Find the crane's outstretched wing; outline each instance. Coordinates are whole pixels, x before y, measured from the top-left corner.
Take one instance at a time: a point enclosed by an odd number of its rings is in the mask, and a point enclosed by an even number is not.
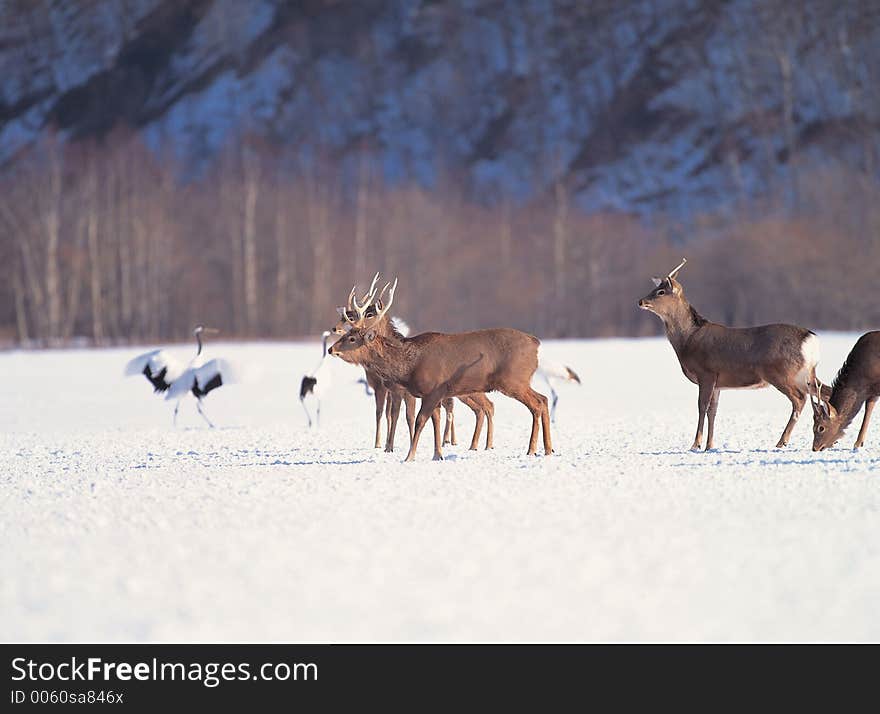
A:
[[[157,349],[134,358],[128,362],[125,368],[125,375],[143,374],[153,386],[154,392],[158,393],[166,392],[174,381],[182,372],[180,364],[163,350]]]
[[[558,362],[546,358],[539,348],[538,359],[538,366],[536,374],[546,379],[556,379],[562,381],[567,381],[579,384],[581,383],[579,376],[568,366]]]
[[[170,386],[166,395],[166,399],[170,400],[182,398],[187,392],[192,391],[193,395],[199,398],[203,397],[213,390],[223,385],[236,382],[238,378],[235,370],[229,362],[223,359],[212,359],[201,366],[187,368]]]

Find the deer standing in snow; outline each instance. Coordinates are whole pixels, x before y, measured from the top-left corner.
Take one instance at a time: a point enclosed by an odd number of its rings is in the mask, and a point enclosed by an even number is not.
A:
[[[533,419],[528,454],[536,454],[539,433],[543,431],[544,450],[546,455],[552,454],[548,399],[531,388],[530,382],[538,364],[538,338],[516,330],[503,328],[456,334],[424,333],[411,338],[400,338],[394,335],[383,335],[375,326],[392,305],[397,283],[395,279],[387,304],[377,311],[377,317],[360,327],[354,328],[331,347],[330,353],[354,364],[360,364],[379,374],[383,380],[400,385],[413,395],[422,399],[409,452],[405,461],[413,461],[421,432],[428,418],[432,419],[434,427],[434,460],[442,459],[438,406],[442,400],[449,397],[497,390],[523,403],[531,411]]]
[[[815,389],[815,371],[819,358],[819,342],[815,334],[804,328],[784,323],[745,328],[732,328],[712,322],[701,316],[688,302],[676,277],[687,261],[683,261],[664,278],[653,278],[656,288],[638,302],[639,308],[655,313],[663,321],[669,341],[677,355],[684,375],[699,387],[698,406],[698,423],[692,450],[701,449],[704,421],[708,417],[707,451],[713,448],[714,425],[720,391],[726,389],[761,388],[772,385],[790,400],[792,407],[791,414],[776,448],[787,446],[792,431],[806,402],[807,393]]]
[[[379,331],[386,335],[392,335],[401,339],[407,337],[408,327],[397,318],[389,318],[384,310],[380,317],[379,312],[383,307],[382,299],[388,283],[377,298],[375,288],[379,276],[377,272],[369,289],[358,304],[355,287],[350,293],[347,307],[337,309],[341,318],[332,331],[338,335],[344,335],[354,328],[362,327],[368,321]],[[407,423],[412,440],[416,410],[414,397],[402,387],[393,383],[387,383],[374,371],[365,366],[365,373],[368,385],[374,389],[376,404],[376,448],[380,447],[381,431],[381,421],[383,408],[386,416],[388,434],[385,451],[392,452],[401,401],[405,403]],[[486,449],[492,449],[494,445],[494,404],[483,394],[459,395],[459,399],[475,413],[475,429],[469,450],[477,450],[484,420],[487,424]],[[446,424],[442,444],[456,444],[454,424],[454,405],[452,397],[442,400],[442,405],[446,412]]]

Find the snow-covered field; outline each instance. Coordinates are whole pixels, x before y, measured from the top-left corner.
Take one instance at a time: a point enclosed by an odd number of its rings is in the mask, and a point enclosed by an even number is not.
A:
[[[124,362],[142,349],[0,352],[0,640],[175,641],[728,640],[879,640],[880,631],[880,423],[876,423],[861,454],[850,451],[858,422],[836,449],[813,455],[809,448],[811,414],[805,413],[787,450],[773,449],[789,413],[788,401],[775,391],[724,392],[720,404],[715,452],[689,453],[696,417],[696,388],[682,377],[672,350],[663,339],[548,343],[547,351],[580,372],[584,385],[562,387],[552,458],[525,457],[530,418],[524,407],[497,394],[495,452],[465,450],[474,418],[462,404],[457,407],[460,446],[447,449],[445,462],[431,462],[431,431],[426,429],[416,464],[401,464],[407,441],[402,423],[395,455],[372,449],[372,401],[355,382],[360,373],[340,361],[321,430],[309,433],[298,399],[299,377],[315,366],[321,349],[313,344],[209,344],[209,353],[245,364],[247,382],[214,391],[205,402],[217,429],[204,428],[191,400],[182,407],[179,427],[172,429],[170,404],[153,395],[145,378],[122,378]],[[820,376],[828,382],[857,336],[824,335]],[[187,346],[172,350],[188,359]]]

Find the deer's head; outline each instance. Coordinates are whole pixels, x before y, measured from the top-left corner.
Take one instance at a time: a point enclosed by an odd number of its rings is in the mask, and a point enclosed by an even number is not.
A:
[[[813,410],[813,451],[817,452],[833,446],[843,435],[846,424],[837,410],[830,402],[823,401],[821,395],[821,386],[817,379],[815,386],[815,393],[821,396],[815,399],[812,392],[808,389]]]
[[[381,333],[381,329],[387,322],[386,316],[393,302],[397,279],[392,283],[387,283],[376,298],[375,292],[375,280],[367,299],[360,305],[354,297],[354,288],[348,302],[353,306],[354,320],[348,313],[342,314],[342,321],[347,322],[347,328],[340,339],[330,348],[329,353],[351,363],[358,364],[363,363],[374,346],[376,337]],[[383,300],[384,294],[391,287],[387,304]]]
[[[679,272],[687,262],[684,258],[681,263],[663,278],[653,277],[655,288],[638,302],[639,308],[652,312],[663,318],[673,313],[686,303],[683,288],[676,278]]]
[[[339,319],[332,331],[334,335],[346,335],[352,328],[363,327],[367,324],[377,324],[382,318],[386,310],[383,301],[383,296],[389,286],[387,283],[377,298],[375,290],[380,273],[376,273],[368,291],[363,295],[359,305],[356,295],[357,287],[353,287],[346,306],[336,307]]]

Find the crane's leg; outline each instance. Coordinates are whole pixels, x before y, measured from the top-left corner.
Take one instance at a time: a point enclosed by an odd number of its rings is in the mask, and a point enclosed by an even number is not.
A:
[[[176,422],[179,409],[180,401],[181,400],[177,400],[173,414],[173,426],[176,427]]]
[[[300,400],[307,417],[308,422],[308,426],[311,430],[312,425],[312,421],[310,413],[307,407],[304,399]]]
[[[321,403],[320,399],[316,397],[317,401],[316,416],[316,426],[320,429]]]
[[[550,384],[551,397],[552,401],[551,402],[550,415],[552,423],[555,423],[555,416],[556,408],[558,400],[558,395],[554,388]]]
[[[209,426],[210,428],[214,428],[214,426],[205,413],[202,408],[202,403],[201,399],[197,399],[197,409],[199,413]]]

